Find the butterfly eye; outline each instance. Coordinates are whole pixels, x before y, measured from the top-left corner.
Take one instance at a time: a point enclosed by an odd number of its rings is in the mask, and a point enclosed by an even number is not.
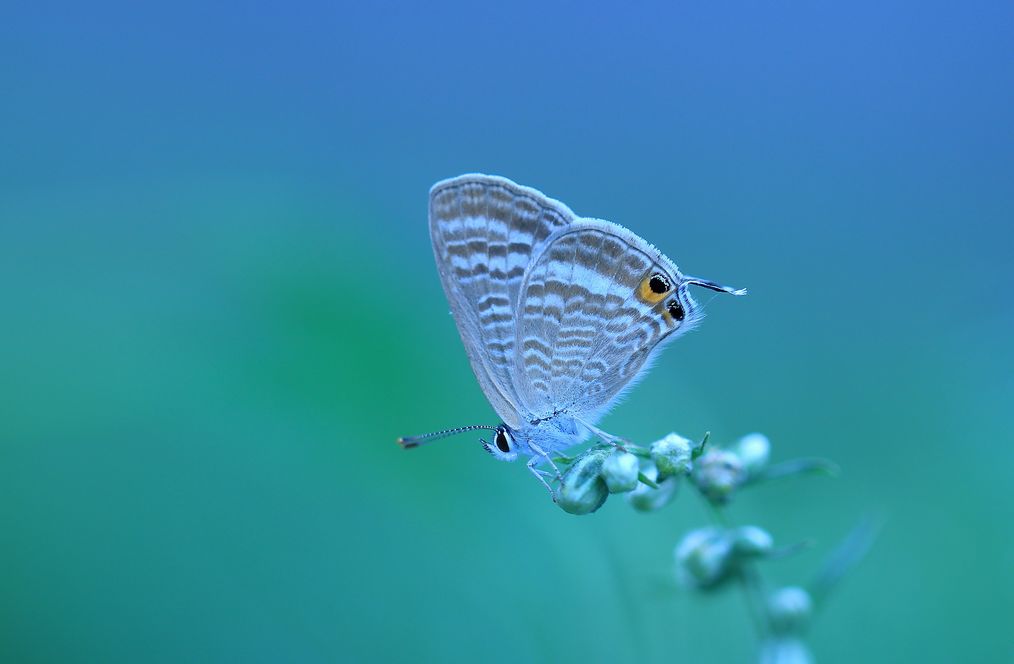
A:
[[[497,449],[506,454],[511,452],[511,447],[509,435],[504,428],[502,428],[497,430],[494,441]]]
[[[682,305],[676,300],[671,300],[667,306],[667,311],[674,321],[682,321],[685,317],[685,311]]]

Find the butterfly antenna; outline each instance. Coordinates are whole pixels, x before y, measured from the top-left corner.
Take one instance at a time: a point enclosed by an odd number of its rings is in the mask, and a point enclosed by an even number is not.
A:
[[[496,427],[484,425],[470,425],[421,435],[400,437],[397,439],[397,443],[405,449],[417,447],[423,444],[454,435],[462,433],[481,429],[486,430],[497,431]]]
[[[687,277],[684,283],[700,286],[715,291],[731,294],[737,296],[742,296],[747,294],[747,289],[737,289],[730,287],[721,285],[715,282],[709,280],[692,277]]]

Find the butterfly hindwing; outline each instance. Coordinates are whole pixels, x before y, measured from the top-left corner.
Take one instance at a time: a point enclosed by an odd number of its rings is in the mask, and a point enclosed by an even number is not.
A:
[[[675,265],[647,242],[614,223],[581,218],[570,226],[555,233],[532,261],[522,285],[518,316],[517,345],[521,350],[516,359],[519,392],[538,418],[565,412],[593,423],[638,375],[654,349],[692,324],[696,310],[681,284],[682,276]],[[678,320],[668,313],[668,306],[677,299],[687,308],[680,310]],[[649,286],[655,285],[660,292],[653,292]]]
[[[574,216],[566,206],[535,191],[499,177],[480,175],[464,175],[435,184],[430,193],[430,233],[440,277],[474,373],[490,403],[507,425],[518,426],[519,411],[528,409],[518,390],[519,379],[514,374],[516,311],[523,276],[532,259],[554,232],[570,224]]]

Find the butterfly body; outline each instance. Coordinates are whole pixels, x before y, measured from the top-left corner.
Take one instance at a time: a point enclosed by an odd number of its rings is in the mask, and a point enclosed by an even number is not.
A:
[[[489,450],[492,454],[504,460],[512,460],[518,456],[531,457],[537,455],[559,453],[585,441],[591,434],[587,427],[565,413],[559,413],[543,418],[525,422],[516,428],[507,427],[506,423],[501,423],[513,440],[513,449],[505,453],[499,447],[496,452]]]
[[[682,274],[674,263],[653,246],[619,224],[575,215],[565,204],[502,177],[472,174],[438,182],[430,191],[430,236],[441,281],[472,369],[488,401],[502,419],[492,443],[482,442],[488,451],[506,461],[525,455],[538,462],[594,436],[613,441],[618,439],[595,428],[596,422],[642,374],[660,348],[697,324],[702,312],[687,290],[693,284],[737,294],[743,293]],[[411,447],[423,437],[401,441]]]

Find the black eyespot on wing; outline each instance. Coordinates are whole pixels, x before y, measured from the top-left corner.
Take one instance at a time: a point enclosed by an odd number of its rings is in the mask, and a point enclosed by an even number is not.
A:
[[[495,441],[496,447],[505,454],[511,451],[510,445],[505,431],[501,429],[496,432]]]
[[[669,291],[671,287],[667,278],[661,274],[653,274],[649,281],[649,287],[652,292],[656,294],[661,294]]]
[[[685,317],[685,312],[683,307],[677,300],[673,300],[667,304],[667,310],[670,316],[676,321],[682,321]]]

